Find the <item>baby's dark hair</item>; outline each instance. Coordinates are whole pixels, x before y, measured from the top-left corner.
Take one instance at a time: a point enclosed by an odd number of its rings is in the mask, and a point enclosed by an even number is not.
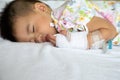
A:
[[[22,16],[26,15],[30,12],[34,10],[32,8],[32,4],[33,4],[37,2],[44,3],[38,0],[14,0],[12,1],[8,4],[7,4],[3,10],[3,11],[0,18],[0,31],[1,29],[0,33],[1,31],[1,36],[5,39],[15,42],[17,41],[13,34],[13,27],[15,19],[17,16]],[[47,4],[46,5],[49,7]]]

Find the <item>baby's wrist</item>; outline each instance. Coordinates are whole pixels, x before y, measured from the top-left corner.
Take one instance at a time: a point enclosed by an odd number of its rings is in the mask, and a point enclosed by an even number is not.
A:
[[[63,34],[56,34],[56,46],[60,48],[72,48],[83,49],[87,49],[88,45],[87,37],[87,33],[84,31],[82,32],[70,32],[66,35],[68,36],[61,35]]]

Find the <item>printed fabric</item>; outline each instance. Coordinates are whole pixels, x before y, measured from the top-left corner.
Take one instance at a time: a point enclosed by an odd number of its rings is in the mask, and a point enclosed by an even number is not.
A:
[[[51,15],[54,21],[55,27],[58,31],[59,32],[61,30],[67,30],[71,32],[74,31],[82,31],[84,30],[84,26],[86,26],[86,25],[91,19],[95,14],[93,10],[87,5],[88,3],[88,1],[84,0],[70,0],[72,1],[67,1],[67,4],[64,5],[64,10],[63,8],[62,11],[58,12],[60,13],[58,18],[58,15],[56,18],[56,14],[52,13],[52,15]],[[61,11],[61,8],[59,8],[60,9]],[[59,11],[58,9],[57,11]]]

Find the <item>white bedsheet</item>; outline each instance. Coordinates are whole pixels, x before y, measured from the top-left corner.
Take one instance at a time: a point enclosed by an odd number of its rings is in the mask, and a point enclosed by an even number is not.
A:
[[[54,47],[49,43],[43,43],[39,44],[33,43],[14,43],[7,41],[1,40],[0,43],[0,80],[120,80],[120,47],[113,47],[113,49],[105,54],[100,50],[88,50],[70,49],[63,49]]]

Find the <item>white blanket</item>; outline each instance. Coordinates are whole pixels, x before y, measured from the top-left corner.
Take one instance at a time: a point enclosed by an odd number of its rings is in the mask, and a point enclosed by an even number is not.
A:
[[[34,43],[14,43],[7,41],[0,41],[0,80],[120,80],[120,47],[113,47],[113,49],[104,54],[101,50],[86,50],[58,48],[54,47],[49,43],[38,43],[40,44]]]

